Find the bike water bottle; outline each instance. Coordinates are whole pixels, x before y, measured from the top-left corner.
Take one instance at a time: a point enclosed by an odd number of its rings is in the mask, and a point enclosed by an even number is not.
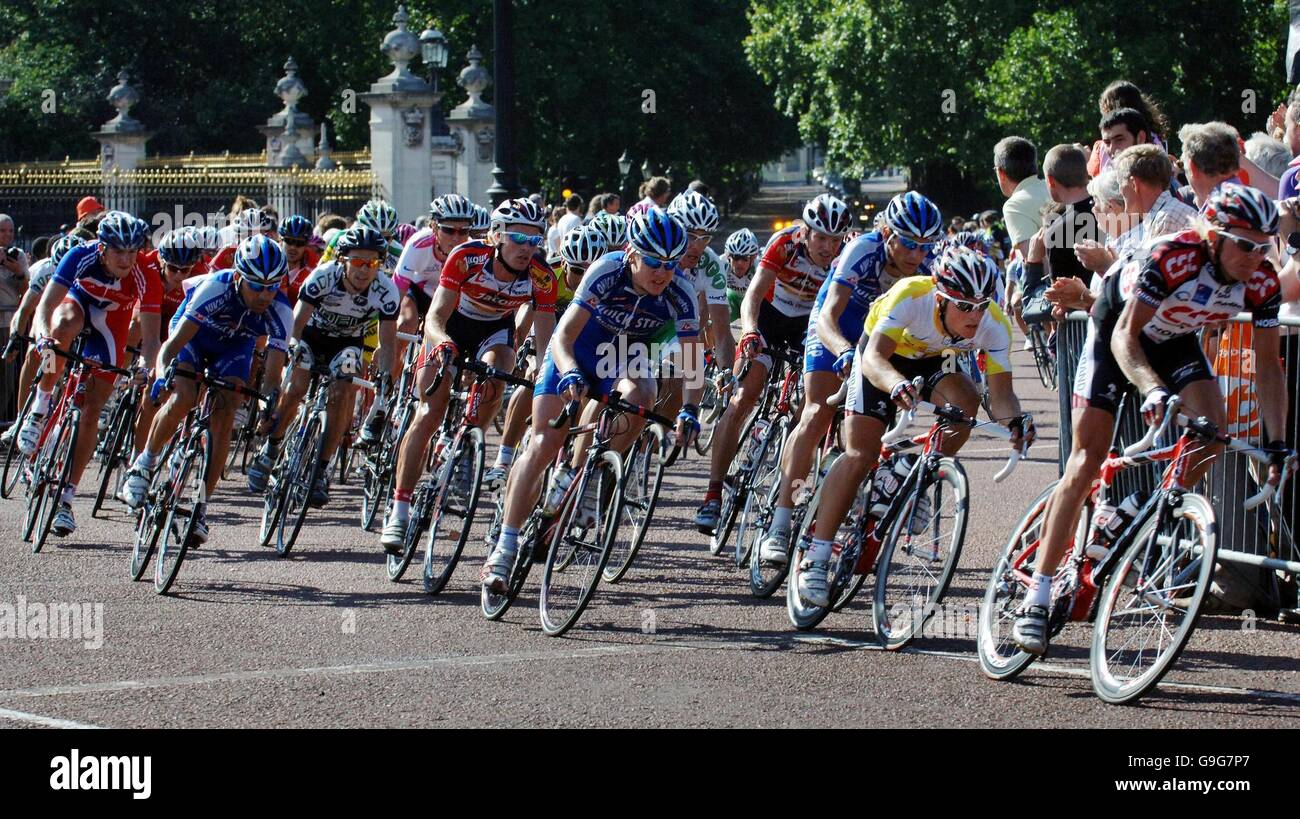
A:
[[[1103,503],[1096,506],[1093,513],[1093,520],[1091,528],[1092,536],[1085,549],[1086,556],[1093,560],[1101,560],[1109,552],[1109,542],[1106,537],[1106,528],[1115,515],[1117,509],[1112,505]]]
[[[574,479],[576,472],[565,466],[560,469],[554,477],[545,503],[543,507],[543,514],[547,516],[554,516],[558,510]]]
[[[1115,514],[1106,525],[1105,534],[1108,545],[1112,543],[1135,518],[1147,499],[1147,493],[1143,491],[1137,491],[1126,497],[1116,510]]]

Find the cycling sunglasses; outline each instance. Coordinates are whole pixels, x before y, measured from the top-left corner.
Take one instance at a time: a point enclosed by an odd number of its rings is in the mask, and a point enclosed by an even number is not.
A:
[[[1220,236],[1230,239],[1238,249],[1245,253],[1266,253],[1269,249],[1272,243],[1268,240],[1261,242],[1256,242],[1234,234],[1223,231],[1219,231]]]
[[[678,261],[661,259],[647,255],[641,254],[642,261],[650,268],[655,269],[665,268],[670,271],[676,270],[678,266]]]
[[[280,285],[279,281],[271,283],[260,283],[252,280],[244,275],[240,280],[255,292],[264,292],[279,289]]]
[[[460,228],[439,224],[438,227],[439,231],[450,236],[469,236],[472,230],[468,227]]]
[[[538,247],[542,244],[544,237],[540,235],[535,235],[516,232],[505,232],[503,235],[507,237],[512,243],[534,247]]]
[[[969,313],[978,311],[982,312],[988,309],[992,302],[988,299],[978,302],[974,302],[956,298],[941,291],[936,291],[942,297],[955,306],[960,312]]]
[[[345,257],[348,264],[354,267],[374,269],[380,266],[381,262],[377,257],[376,259],[364,260],[359,258]]]
[[[930,249],[935,243],[934,241],[922,242],[916,241],[897,233],[892,235],[894,235],[905,249],[910,250],[915,250],[919,248]]]
[[[309,243],[306,241],[286,238],[282,240],[285,245],[289,247],[304,247]]]

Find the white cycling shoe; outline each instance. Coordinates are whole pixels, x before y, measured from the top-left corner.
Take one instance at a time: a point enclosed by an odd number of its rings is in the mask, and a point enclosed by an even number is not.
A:
[[[800,563],[799,568],[797,585],[799,594],[802,599],[813,606],[824,607],[830,604],[829,596],[828,569],[829,565],[827,561],[816,561],[805,559]]]
[[[494,593],[501,594],[508,590],[510,574],[514,566],[518,550],[508,550],[498,545],[494,549],[482,568],[481,577],[482,585]]]
[[[788,551],[790,536],[790,532],[786,530],[772,530],[763,540],[760,547],[760,562],[776,565],[785,565],[789,560]]]
[[[17,434],[17,443],[19,451],[24,455],[30,456],[37,450],[46,415],[32,411],[25,416]]]

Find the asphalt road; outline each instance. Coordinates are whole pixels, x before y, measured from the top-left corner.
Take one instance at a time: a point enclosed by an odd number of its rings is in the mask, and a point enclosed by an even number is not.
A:
[[[90,518],[88,500],[77,501],[79,531],[34,556],[18,539],[21,502],[0,500],[0,531],[7,532],[0,564],[0,605],[82,603],[102,611],[102,646],[71,639],[0,639],[0,725],[11,727],[88,725],[119,727],[691,726],[1274,727],[1300,725],[1300,628],[1236,617],[1204,617],[1180,662],[1157,691],[1132,709],[1106,706],[1093,696],[1087,670],[1088,628],[1069,626],[1047,660],[1030,668],[1014,683],[995,683],[981,676],[970,636],[919,638],[908,651],[888,654],[875,648],[867,594],[811,632],[795,632],[786,616],[783,591],[766,601],[751,598],[744,576],[708,551],[690,522],[705,485],[706,461],[692,457],[670,472],[655,526],[634,569],[618,586],[602,586],[580,625],[562,639],[545,637],[538,624],[536,571],[517,605],[499,622],[487,622],[479,612],[476,576],[485,550],[474,541],[444,593],[431,599],[420,591],[417,567],[398,585],[387,581],[377,535],[357,528],[357,487],[336,487],[330,508],[313,512],[290,559],[255,545],[260,499],[235,482],[225,483],[211,513],[212,540],[184,564],[172,595],[163,598],[126,576],[134,523],[119,505],[103,521]],[[1055,476],[1055,396],[1039,386],[1026,353],[1017,353],[1017,386],[1043,431],[1037,459],[1023,463],[1007,484],[992,483],[1006,446],[990,438],[973,438],[962,458],[972,482],[972,516],[959,572],[947,600],[973,606],[981,594],[988,567],[1026,504]]]

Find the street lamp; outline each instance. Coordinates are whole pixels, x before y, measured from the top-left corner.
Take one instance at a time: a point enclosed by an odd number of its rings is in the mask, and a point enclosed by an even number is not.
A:
[[[434,98],[431,122],[431,136],[446,136],[450,132],[443,119],[441,108],[441,94],[438,89],[438,72],[447,66],[449,51],[446,39],[442,33],[430,26],[419,36],[422,58],[430,73],[430,84],[433,88]]]
[[[630,175],[633,164],[634,163],[626,147],[617,162],[620,173],[620,197],[627,207],[631,205],[631,184]]]

